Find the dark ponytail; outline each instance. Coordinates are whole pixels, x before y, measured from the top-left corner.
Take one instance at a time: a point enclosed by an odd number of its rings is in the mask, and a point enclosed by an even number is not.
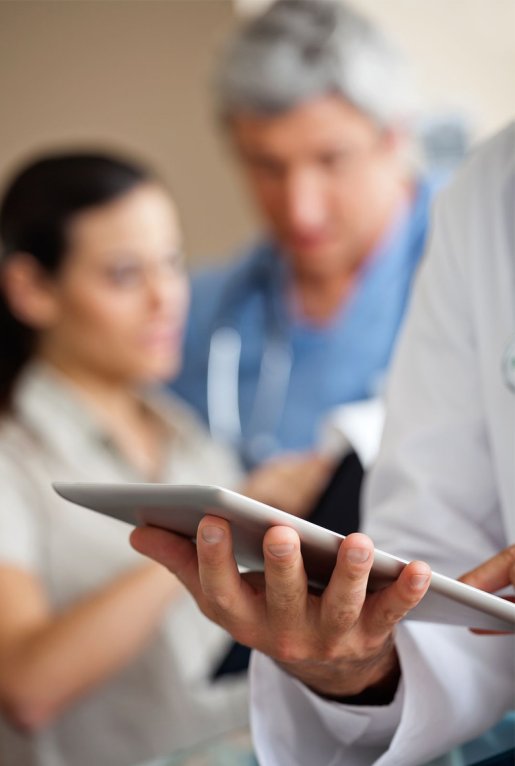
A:
[[[2,269],[8,259],[17,253],[28,253],[49,276],[57,273],[66,254],[66,234],[73,217],[89,208],[103,205],[127,193],[139,184],[152,180],[151,173],[130,161],[105,155],[89,153],[68,153],[43,157],[25,166],[7,186],[0,207],[0,412],[9,406],[14,385],[23,367],[32,356],[35,342],[35,333],[15,317],[10,310],[3,287]]]

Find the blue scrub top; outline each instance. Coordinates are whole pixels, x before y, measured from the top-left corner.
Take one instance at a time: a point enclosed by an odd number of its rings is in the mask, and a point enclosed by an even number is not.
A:
[[[259,455],[250,457],[244,444],[239,446],[244,464],[249,465],[285,451],[310,449],[316,445],[318,430],[324,415],[337,406],[371,397],[381,392],[399,328],[406,308],[414,275],[424,248],[434,184],[424,181],[419,183],[411,205],[394,224],[384,239],[364,264],[354,289],[330,322],[320,327],[290,314],[286,300],[287,266],[275,242],[263,241],[251,247],[236,262],[197,274],[192,280],[192,300],[185,344],[183,370],[172,387],[208,421],[207,392],[207,377],[210,343],[213,332],[222,325],[236,328],[242,340],[239,376],[239,405],[244,443],[259,437],[266,446]],[[254,405],[261,361],[267,338],[278,327],[291,350],[292,364],[288,389],[278,394],[286,400],[273,426],[273,439],[267,434],[265,439],[256,431]]]

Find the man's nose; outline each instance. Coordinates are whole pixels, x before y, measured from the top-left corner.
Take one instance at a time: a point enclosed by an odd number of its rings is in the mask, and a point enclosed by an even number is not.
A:
[[[302,172],[291,173],[285,182],[285,205],[288,222],[292,228],[309,231],[317,228],[324,224],[326,208],[323,188],[315,174],[306,171]]]

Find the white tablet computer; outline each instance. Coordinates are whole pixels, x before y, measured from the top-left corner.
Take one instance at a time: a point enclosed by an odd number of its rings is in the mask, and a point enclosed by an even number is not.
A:
[[[204,515],[209,514],[224,518],[231,523],[235,557],[241,566],[254,570],[263,570],[262,540],[267,528],[276,525],[286,525],[298,531],[306,572],[312,586],[323,588],[331,575],[342,536],[328,530],[227,489],[213,486],[190,485],[138,484],[54,483],[54,489],[65,499],[136,526],[149,525],[163,528],[195,539],[198,524]],[[407,615],[410,619],[488,629],[515,631],[515,604],[495,595],[484,592],[437,573],[433,573],[430,588],[421,603]],[[376,549],[370,581],[370,590],[378,589],[397,577],[406,561]]]

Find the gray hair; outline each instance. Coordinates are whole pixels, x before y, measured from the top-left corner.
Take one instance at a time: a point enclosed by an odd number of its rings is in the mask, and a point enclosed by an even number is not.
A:
[[[340,0],[279,0],[265,12],[246,23],[231,41],[221,59],[216,85],[219,110],[223,116],[231,116],[238,112],[272,115],[287,111],[317,97],[330,94],[338,94],[383,127],[405,121],[413,115],[417,102],[409,71],[399,52],[370,21]]]

